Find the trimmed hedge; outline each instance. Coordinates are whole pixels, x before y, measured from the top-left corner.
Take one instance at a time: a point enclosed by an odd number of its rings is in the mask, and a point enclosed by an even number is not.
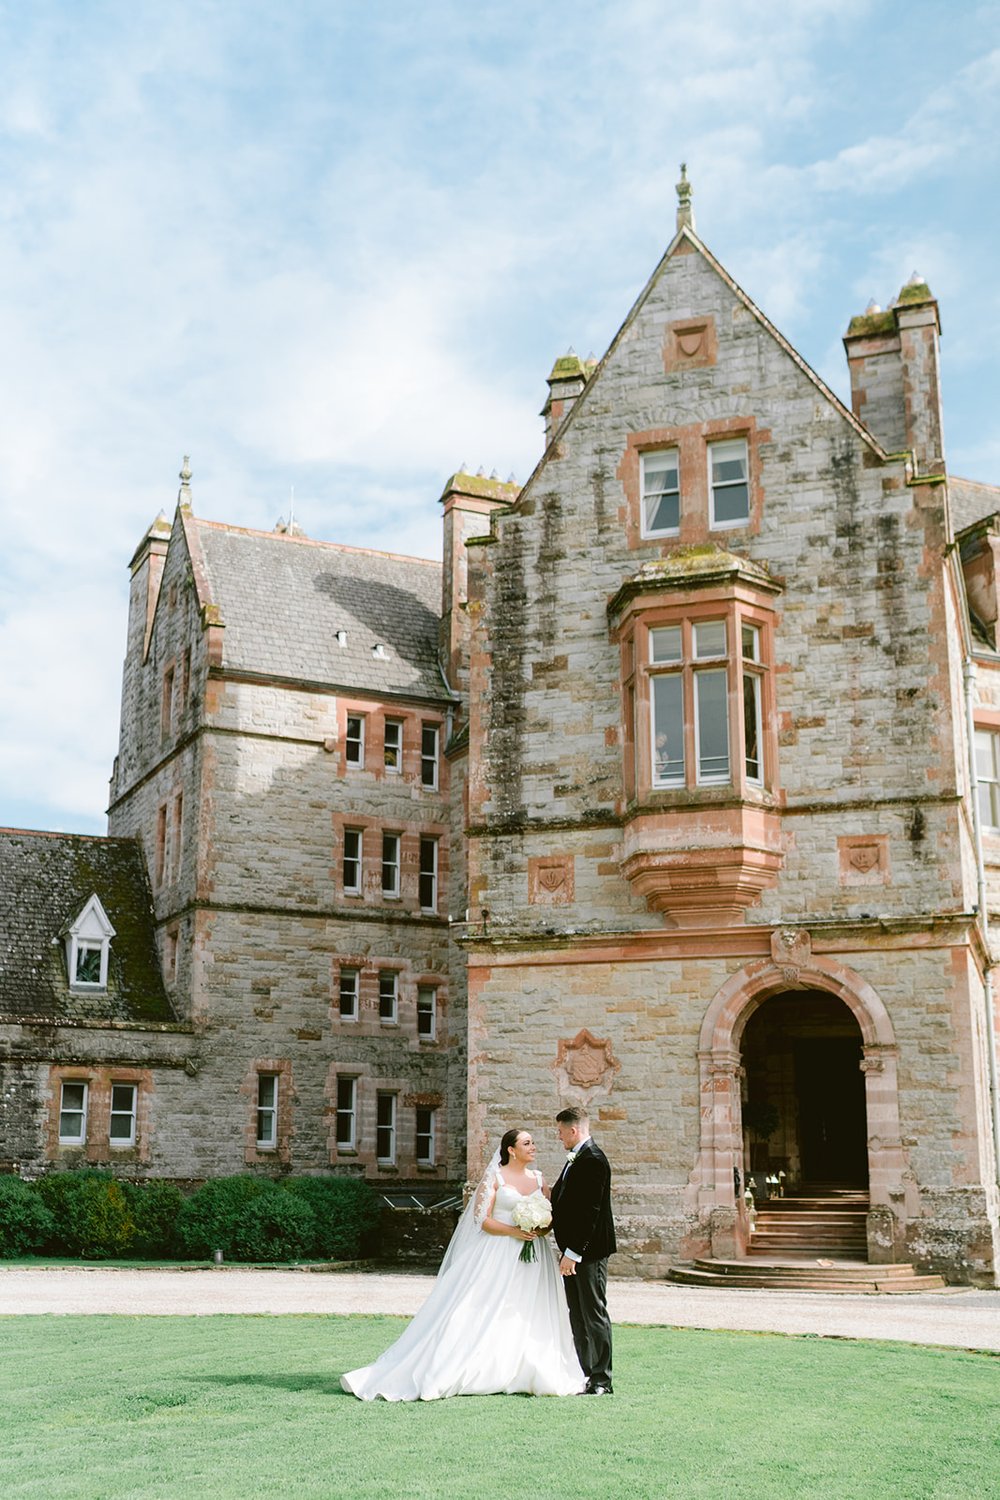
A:
[[[37,1191],[54,1219],[54,1229],[47,1248],[64,1254],[89,1258],[118,1258],[128,1255],[135,1237],[136,1226],[127,1195],[127,1185],[119,1181],[109,1172],[93,1169],[51,1173],[36,1182]]]
[[[4,1174],[0,1178],[0,1259],[35,1254],[53,1237],[55,1221],[35,1190],[16,1176]]]
[[[186,1198],[173,1183],[155,1180],[136,1183],[118,1179],[106,1169],[84,1169],[51,1173],[31,1185],[14,1176],[0,1176],[0,1258],[45,1252],[93,1259],[182,1257],[208,1260],[217,1249],[230,1261],[278,1261],[302,1259],[355,1259],[369,1247],[381,1214],[376,1194],[366,1182],[353,1178],[309,1177],[274,1180],[244,1174],[211,1180]]]
[[[318,1259],[347,1260],[359,1258],[369,1247],[380,1220],[380,1207],[377,1196],[368,1183],[361,1179],[331,1176],[288,1178],[284,1184],[286,1191],[307,1203],[312,1210],[316,1226],[310,1254]]]

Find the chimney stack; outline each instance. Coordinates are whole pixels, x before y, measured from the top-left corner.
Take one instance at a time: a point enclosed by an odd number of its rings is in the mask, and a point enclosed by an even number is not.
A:
[[[584,390],[596,364],[596,360],[581,361],[571,347],[565,355],[557,359],[547,380],[549,393],[541,413],[545,421],[545,444],[547,448],[560,425]]]
[[[917,473],[924,475],[944,472],[939,345],[940,324],[938,305],[925,281],[915,272],[890,308],[884,311],[872,302],[864,314],[852,319],[844,340],[850,373],[853,411],[887,452],[897,453],[912,449]]]

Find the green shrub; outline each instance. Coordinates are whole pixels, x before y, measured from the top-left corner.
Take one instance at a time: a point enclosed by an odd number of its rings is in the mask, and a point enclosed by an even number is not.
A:
[[[376,1194],[368,1183],[358,1178],[325,1176],[288,1178],[284,1184],[286,1190],[309,1205],[315,1218],[316,1230],[308,1254],[320,1259],[341,1260],[357,1259],[367,1248],[380,1221],[380,1205]]]
[[[177,1222],[184,1203],[183,1195],[174,1183],[151,1179],[140,1183],[126,1185],[126,1193],[135,1226],[135,1234],[131,1249],[132,1254],[138,1258],[173,1257],[177,1252]]]
[[[309,1257],[316,1234],[316,1221],[312,1210],[306,1202],[287,1193],[273,1185],[246,1205],[233,1237],[233,1258],[242,1261],[281,1261]]]
[[[34,1188],[25,1183],[17,1176],[5,1174],[0,1177],[0,1258],[9,1258],[36,1253],[52,1236],[55,1228],[54,1219]]]
[[[54,1172],[38,1180],[37,1190],[55,1222],[49,1244],[52,1249],[69,1255],[90,1258],[114,1258],[127,1255],[135,1238],[136,1228],[125,1186],[116,1180],[111,1173],[94,1169]]]
[[[237,1246],[243,1220],[250,1205],[263,1194],[280,1191],[270,1180],[242,1174],[207,1181],[184,1202],[177,1219],[177,1236],[182,1252],[194,1258],[210,1258],[216,1249],[221,1249],[228,1260],[240,1258]]]

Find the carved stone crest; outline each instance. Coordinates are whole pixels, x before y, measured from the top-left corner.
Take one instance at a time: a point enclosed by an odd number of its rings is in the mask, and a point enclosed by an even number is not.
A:
[[[699,368],[715,364],[717,359],[717,337],[714,317],[706,315],[701,317],[681,320],[668,324],[665,333],[663,350],[664,364],[667,372],[683,368]]]
[[[872,834],[842,836],[838,838],[839,877],[841,885],[855,885],[890,884],[889,847],[887,835]]]
[[[574,899],[574,864],[572,856],[566,855],[531,857],[528,862],[528,898],[530,904],[555,905],[571,904]]]
[[[791,983],[798,979],[801,968],[808,966],[811,956],[811,938],[807,930],[796,928],[778,928],[771,936],[771,953],[773,962],[781,969],[786,980]]]
[[[554,1067],[560,1096],[572,1098],[586,1104],[597,1092],[610,1093],[615,1075],[620,1069],[620,1064],[614,1057],[610,1040],[597,1038],[584,1027],[572,1040],[560,1039]]]

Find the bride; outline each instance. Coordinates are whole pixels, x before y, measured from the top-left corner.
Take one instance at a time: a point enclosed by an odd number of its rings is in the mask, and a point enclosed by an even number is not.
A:
[[[342,1388],[364,1400],[430,1400],[448,1396],[505,1393],[568,1395],[582,1392],[586,1382],[575,1352],[562,1280],[548,1240],[515,1226],[512,1211],[519,1199],[541,1189],[548,1196],[541,1173],[532,1169],[537,1149],[527,1131],[507,1130],[476,1192],[459,1221],[428,1298],[401,1336],[373,1365],[343,1374]],[[519,1259],[523,1243],[534,1240],[535,1258],[526,1262]]]

